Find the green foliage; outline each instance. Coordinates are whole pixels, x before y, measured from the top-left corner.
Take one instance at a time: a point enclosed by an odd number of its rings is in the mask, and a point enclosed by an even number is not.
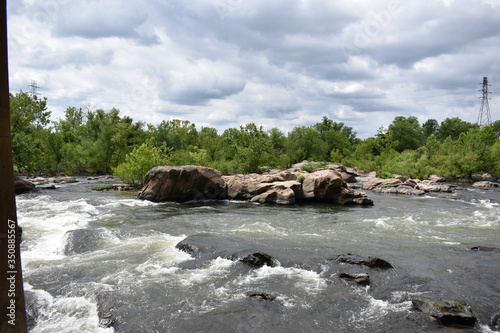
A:
[[[373,170],[384,177],[400,174],[416,178],[426,178],[433,173],[451,177],[469,177],[474,173],[488,172],[498,176],[500,172],[500,121],[495,121],[492,126],[480,127],[457,118],[447,118],[439,124],[435,119],[429,119],[421,125],[416,117],[396,117],[387,128],[382,127],[375,136],[364,140],[357,139],[354,130],[343,123],[323,117],[320,122],[310,126],[297,126],[285,135],[277,127],[266,131],[252,123],[235,128],[230,128],[219,134],[215,128],[203,127],[199,130],[189,121],[176,119],[162,121],[158,126],[136,122],[129,117],[120,115],[120,111],[114,108],[110,110],[84,110],[80,108],[68,107],[63,118],[55,122],[50,121],[46,98],[41,98],[22,92],[10,95],[12,141],[15,171],[29,173],[100,174],[114,172],[126,181],[137,184],[151,167],[162,164],[179,165],[193,164],[207,166],[220,170],[223,174],[260,172],[273,168],[287,168],[296,162],[312,161],[302,169],[310,172],[329,162],[340,163],[366,170]]]
[[[417,149],[423,145],[425,140],[424,133],[422,128],[419,123],[418,118],[411,116],[407,118],[402,116],[397,116],[387,130],[387,135],[395,144],[394,149],[399,152],[403,152],[403,151],[408,149],[413,150]]]
[[[306,178],[304,175],[301,175],[297,177],[297,181],[302,184]]]
[[[137,185],[142,185],[145,176],[148,171],[154,167],[169,164],[170,151],[164,143],[161,147],[154,146],[154,139],[151,138],[136,148],[130,153],[126,155],[124,162],[117,166],[114,170],[114,174],[130,184]]]
[[[98,184],[91,186],[91,189],[95,191],[99,191],[110,190],[114,188],[113,184]]]
[[[49,119],[51,112],[47,110],[47,98],[40,99],[35,95],[20,91],[19,93],[13,94],[9,94],[10,100],[10,109],[11,135],[14,167],[16,171],[23,172],[32,173],[39,170],[41,166],[39,162],[43,160],[44,155],[42,138],[44,127],[49,123]]]

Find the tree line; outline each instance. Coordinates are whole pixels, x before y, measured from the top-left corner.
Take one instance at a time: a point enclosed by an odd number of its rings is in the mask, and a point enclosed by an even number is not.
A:
[[[397,116],[386,128],[381,128],[375,136],[362,140],[351,127],[324,117],[314,125],[296,127],[286,134],[276,128],[266,130],[252,123],[228,129],[220,133],[213,127],[197,128],[195,124],[185,120],[165,120],[157,125],[147,124],[122,115],[118,109],[104,110],[86,110],[69,106],[65,111],[64,118],[54,121],[50,119],[51,112],[47,110],[47,99],[21,91],[10,95],[11,119],[11,131],[15,172],[29,174],[114,174],[129,182],[140,183],[146,171],[157,165],[201,165],[215,168],[226,174],[260,172],[268,168],[285,168],[303,160],[343,164],[377,172],[380,176],[404,175],[414,178],[426,178],[432,174],[453,177],[470,177],[475,173],[490,173],[500,176],[500,120],[490,126],[480,127],[456,117],[446,119],[440,123],[431,118],[421,125],[416,117]]]

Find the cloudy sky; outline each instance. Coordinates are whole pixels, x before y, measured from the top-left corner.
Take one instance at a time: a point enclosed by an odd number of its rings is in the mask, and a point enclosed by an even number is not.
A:
[[[389,125],[396,115],[415,116],[422,122],[430,118],[439,120],[456,116],[475,123],[479,113],[482,77],[488,76],[493,93],[490,105],[493,120],[500,119],[500,0],[437,0],[417,1],[395,0],[216,0],[8,0],[10,91],[28,91],[32,79],[37,81],[39,95],[47,97],[54,121],[60,118],[68,106],[110,109],[115,106],[124,115],[153,124],[172,119],[189,120],[199,126],[215,127],[220,131],[252,122],[269,129],[276,127],[286,132],[296,126],[315,124],[324,116],[352,127],[361,138],[374,136],[380,127]]]

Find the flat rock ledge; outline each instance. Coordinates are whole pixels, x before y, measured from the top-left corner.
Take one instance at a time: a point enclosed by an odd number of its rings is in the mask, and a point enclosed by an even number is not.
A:
[[[205,167],[195,166],[160,166],[152,169],[145,175],[145,185],[139,193],[138,198],[157,202],[168,201],[184,202],[189,201],[220,200],[242,200],[261,203],[271,203],[281,205],[291,205],[304,202],[320,202],[344,205],[373,205],[373,201],[367,197],[364,192],[358,192],[351,188],[345,180],[351,176],[341,168],[332,168],[319,170],[311,173],[299,171],[282,171],[264,174],[255,174],[224,176],[217,170]]]
[[[415,195],[423,195],[430,192],[447,193],[455,192],[456,186],[444,183],[444,179],[437,176],[431,176],[428,180],[410,179],[411,178],[401,176],[396,178],[384,179],[372,176],[361,180],[364,181],[362,189],[378,193],[400,194]]]

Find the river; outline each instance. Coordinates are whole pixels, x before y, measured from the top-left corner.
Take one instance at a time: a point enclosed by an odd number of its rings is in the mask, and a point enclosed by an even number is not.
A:
[[[136,199],[133,193],[92,191],[91,185],[105,181],[80,178],[78,183],[60,185],[55,189],[16,196],[19,224],[23,227],[22,259],[27,308],[33,319],[31,332],[422,332],[441,331],[439,326],[412,319],[412,297],[461,300],[470,305],[479,320],[476,326],[462,332],[491,332],[487,324],[492,314],[500,312],[500,253],[469,250],[475,246],[500,247],[500,191],[476,189],[468,186],[459,187],[455,195],[408,196],[367,193],[376,205],[367,207],[314,204],[287,207],[234,201],[179,203],[155,203]],[[252,268],[223,254],[249,249],[268,253],[279,263],[273,267]],[[396,268],[384,270],[339,263],[334,260],[338,255],[347,253],[377,257],[389,262]],[[178,250],[175,245],[187,237],[198,235],[208,243],[213,242],[213,251],[204,256],[195,256]],[[369,273],[371,285],[364,287],[339,278],[340,272]],[[99,314],[115,322],[113,327],[99,326]],[[248,293],[272,295],[273,300],[250,297]]]

